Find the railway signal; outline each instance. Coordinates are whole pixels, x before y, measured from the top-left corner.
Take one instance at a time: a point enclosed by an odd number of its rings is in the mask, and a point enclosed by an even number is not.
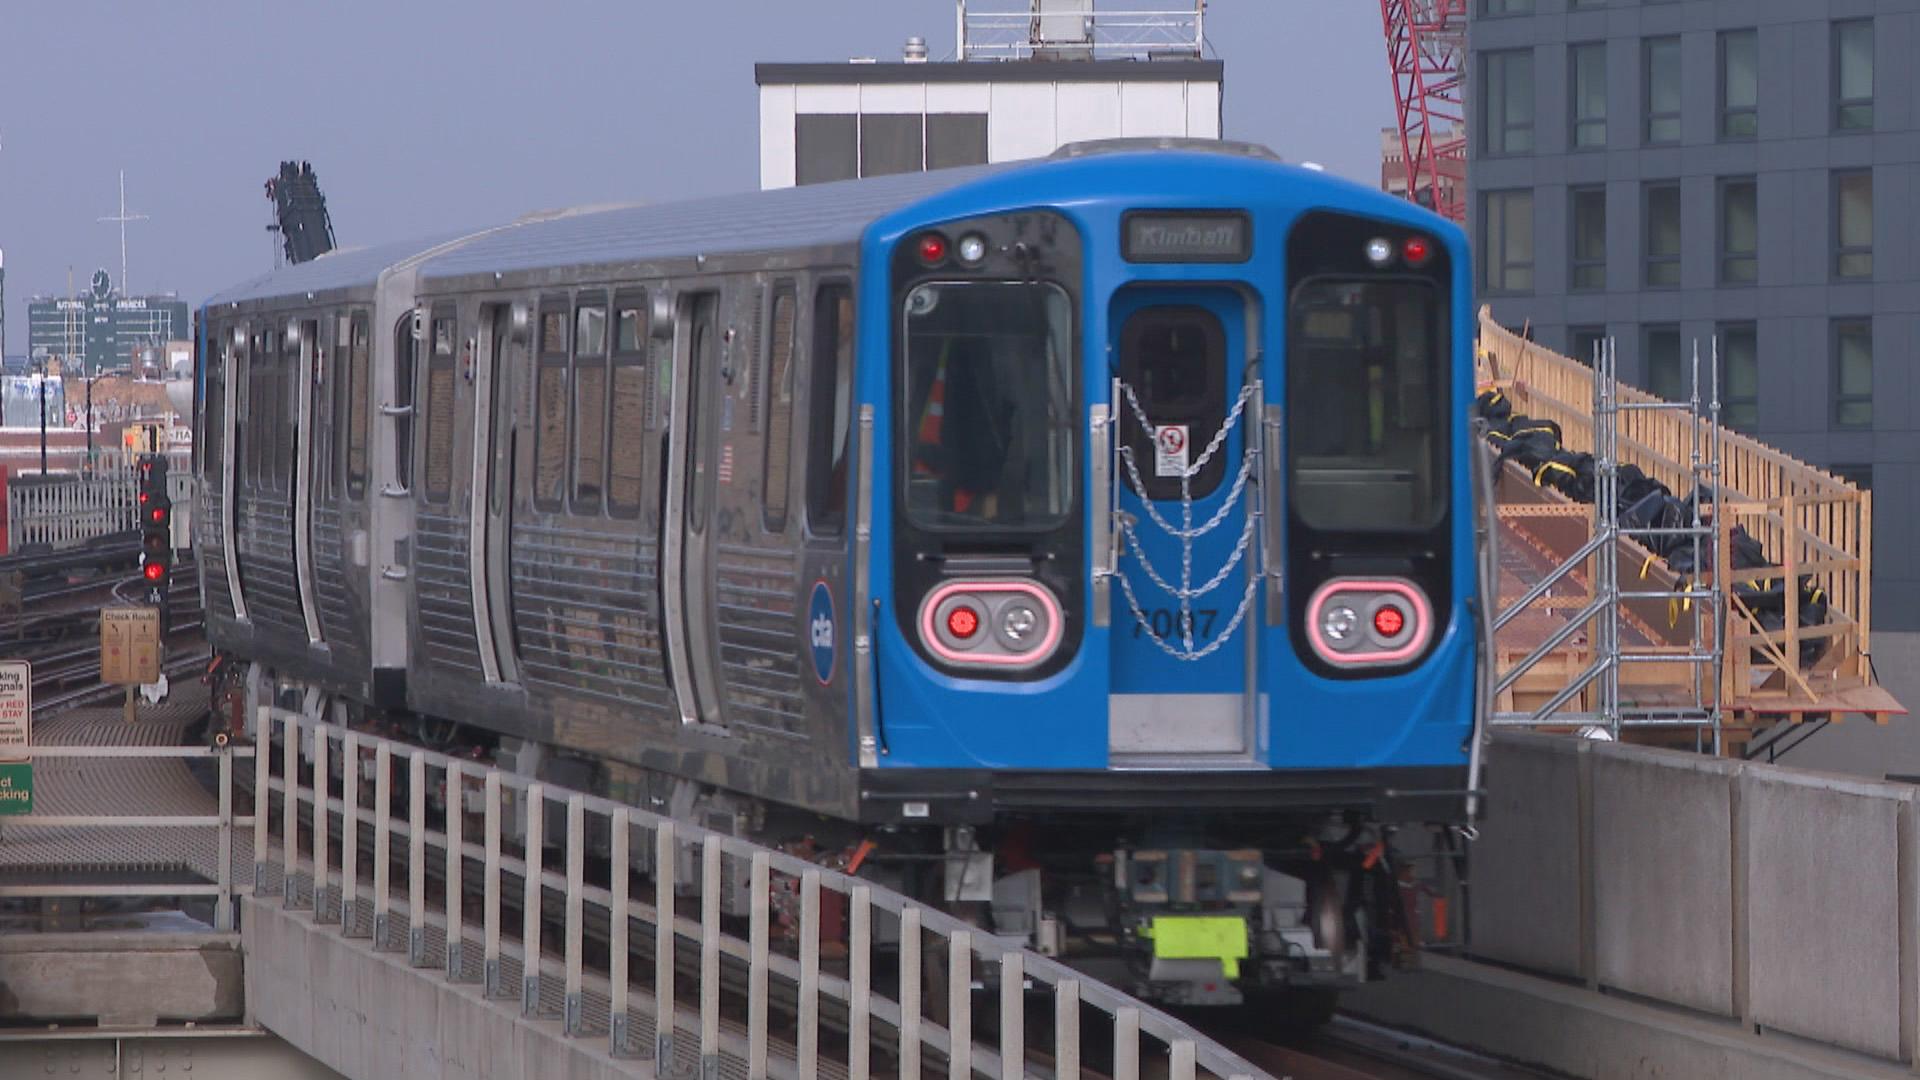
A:
[[[172,541],[171,502],[168,492],[168,462],[165,454],[146,454],[140,458],[137,466],[138,474],[137,502],[142,539],[141,573],[148,584],[148,602],[160,609],[163,626],[167,616],[167,585],[173,557]]]

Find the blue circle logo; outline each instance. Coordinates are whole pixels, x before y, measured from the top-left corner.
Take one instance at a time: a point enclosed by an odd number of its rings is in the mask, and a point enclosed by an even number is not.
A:
[[[808,612],[808,631],[815,674],[821,685],[829,685],[834,671],[836,633],[834,607],[830,590],[824,579],[815,583],[811,596]]]

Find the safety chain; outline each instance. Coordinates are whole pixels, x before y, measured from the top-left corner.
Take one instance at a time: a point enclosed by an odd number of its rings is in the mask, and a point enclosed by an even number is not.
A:
[[[1195,648],[1192,600],[1216,590],[1242,561],[1256,533],[1260,510],[1249,497],[1244,527],[1227,561],[1203,586],[1194,587],[1192,559],[1194,540],[1218,528],[1242,499],[1253,474],[1258,451],[1252,442],[1244,449],[1241,466],[1221,507],[1202,525],[1195,527],[1191,479],[1208,465],[1259,390],[1260,383],[1248,382],[1203,451],[1180,471],[1181,520],[1178,527],[1161,516],[1147,494],[1131,445],[1118,445],[1117,452],[1147,514],[1156,527],[1181,543],[1180,584],[1169,584],[1148,559],[1130,514],[1114,511],[1121,535],[1155,586],[1179,601],[1177,646],[1155,631],[1136,595],[1132,582],[1116,565],[1112,575],[1118,577],[1129,608],[1141,629],[1165,654],[1182,661],[1198,661],[1216,651],[1233,636],[1251,608],[1258,581],[1252,575],[1227,625],[1207,645]],[[1146,415],[1131,385],[1116,381],[1140,429],[1152,435],[1159,430]]]

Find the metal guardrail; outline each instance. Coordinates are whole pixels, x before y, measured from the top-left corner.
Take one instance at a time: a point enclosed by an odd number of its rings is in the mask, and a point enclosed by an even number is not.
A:
[[[957,35],[961,60],[1019,60],[1049,53],[1079,55],[1092,59],[1146,59],[1158,56],[1201,57],[1205,42],[1203,3],[1191,2],[1183,6],[1173,0],[1145,3],[1130,9],[1107,9],[1090,2],[1080,11],[1065,3],[1043,10],[1029,0],[960,0],[957,6]]]
[[[844,1013],[847,1080],[869,1080],[876,1035],[891,1034],[902,1080],[917,1080],[929,1055],[942,1057],[949,1077],[981,1073],[1020,1080],[1035,1075],[1077,1076],[1089,1051],[1110,1064],[1112,1080],[1139,1080],[1143,1055],[1163,1054],[1169,1079],[1263,1077],[1256,1067],[1188,1026],[1099,982],[872,883],[744,840],[491,768],[261,706],[254,710],[257,813],[269,822],[279,801],[279,837],[255,830],[256,894],[271,882],[277,859],[285,905],[296,908],[307,879],[312,917],[354,934],[356,906],[371,898],[373,948],[403,948],[416,968],[433,963],[427,945],[430,923],[447,928],[443,978],[461,980],[472,921],[478,919],[484,988],[491,997],[519,997],[523,1014],[536,1015],[544,986],[562,985],[566,1034],[587,1037],[584,1002],[589,978],[607,992],[610,1053],[635,1056],[626,1018],[636,990],[652,999],[655,1061],[673,1062],[678,1039],[692,1038],[703,1078],[719,1078],[723,1055],[752,1080],[768,1077],[770,1054],[802,1079],[822,1076],[823,1005]],[[973,1039],[975,989],[998,977],[998,1040],[990,1046]],[[944,976],[945,1016],[930,1016],[921,963],[929,935]],[[745,973],[745,1045],[735,1033],[740,993],[735,990],[724,1040],[722,960]],[[1026,1003],[1033,992],[1052,996],[1052,1042],[1042,1045],[1027,1037]],[[545,843],[531,842],[517,859],[508,850],[513,831],[537,840],[563,833],[561,869],[549,869]],[[1089,1007],[1111,1020],[1111,1044],[1094,1046],[1082,1035],[1082,1009]],[[769,1030],[775,990],[792,1019],[793,1044],[774,1047]],[[652,975],[629,969],[635,923],[652,936]],[[876,970],[876,944],[897,941],[897,991],[887,997],[890,972]],[[605,837],[606,881],[588,881],[588,837]],[[681,960],[697,956],[697,1010],[683,1005]],[[606,949],[589,955],[584,932],[590,915],[607,923]],[[651,871],[651,897],[633,895],[628,866]],[[360,850],[371,832],[372,882],[359,881]],[[722,916],[733,915],[744,880],[747,936]],[[447,795],[438,829],[428,816],[427,792]],[[503,909],[522,910],[518,942],[503,927]],[[558,949],[550,951],[542,935],[548,922],[564,927]],[[479,871],[480,911],[470,910],[470,865]],[[822,970],[828,953],[845,961],[845,975]],[[441,870],[437,899],[428,892],[429,862]],[[393,895],[396,862],[405,870],[404,897]],[[333,762],[340,762],[340,797],[329,790]],[[521,879],[517,905],[505,885],[508,874]],[[520,986],[504,985],[511,962],[522,972]],[[467,817],[479,817],[479,836],[469,836]],[[560,830],[548,830],[548,811],[556,808]],[[404,768],[404,800],[397,789],[396,768]],[[687,897],[698,915],[679,913]],[[525,827],[510,831],[508,811]],[[302,811],[311,822],[302,843]]]

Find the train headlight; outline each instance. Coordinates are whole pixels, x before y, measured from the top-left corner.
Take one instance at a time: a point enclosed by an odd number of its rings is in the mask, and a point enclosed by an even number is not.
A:
[[[1322,616],[1321,630],[1328,641],[1337,644],[1349,641],[1358,625],[1358,614],[1350,607],[1342,605],[1329,608]]]
[[[1015,642],[1025,641],[1038,626],[1039,618],[1037,614],[1031,607],[1024,604],[1014,603],[1003,610],[1001,617],[1001,628],[1004,635]]]
[[[974,266],[983,261],[987,254],[987,242],[983,235],[975,233],[962,236],[955,250],[959,260],[963,265]]]
[[[1366,246],[1366,254],[1369,261],[1376,267],[1384,267],[1393,259],[1394,249],[1392,243],[1385,238],[1376,237],[1368,242]]]

